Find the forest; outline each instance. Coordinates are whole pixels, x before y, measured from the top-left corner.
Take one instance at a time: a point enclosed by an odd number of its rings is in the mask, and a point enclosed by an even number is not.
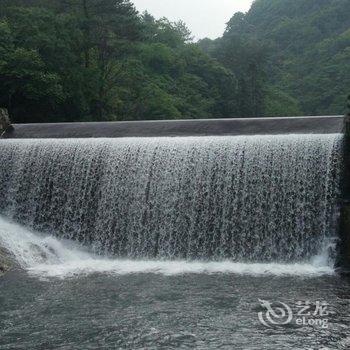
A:
[[[346,0],[255,0],[249,12],[233,14],[222,37],[215,40],[205,39],[195,43],[185,23],[154,18],[148,13],[138,13],[129,0],[0,0],[0,106],[8,109],[14,122],[41,122],[212,118],[343,114],[346,110],[346,98],[350,91],[350,2]]]

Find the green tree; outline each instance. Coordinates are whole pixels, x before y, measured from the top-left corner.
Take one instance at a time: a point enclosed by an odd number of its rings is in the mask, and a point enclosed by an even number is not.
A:
[[[225,68],[215,59],[208,56],[191,39],[191,34],[183,22],[171,22],[164,18],[157,20],[148,14],[139,15],[128,0],[5,0],[0,9],[2,23],[0,61],[1,77],[0,82],[1,104],[10,108],[15,121],[35,122],[40,121],[116,120],[137,119],[230,117],[236,115],[237,81],[234,73]]]
[[[57,104],[61,102],[64,97],[59,77],[53,73],[48,71],[38,52],[32,49],[18,48],[14,45],[14,40],[9,25],[4,21],[0,23],[0,51],[1,55],[0,68],[0,104],[6,106],[14,116],[20,113],[25,113],[26,109],[34,105],[41,108],[45,105],[45,108],[53,110]]]
[[[301,115],[334,114],[341,114],[345,112],[345,102],[349,84],[350,75],[345,73],[349,70],[349,50],[350,44],[349,35],[350,1],[344,0],[256,0],[247,14],[240,13],[233,16],[229,22],[224,38],[231,35],[237,36],[245,42],[256,41],[266,46],[267,60],[265,67],[266,75],[265,94],[264,100],[271,99],[271,86],[274,92],[280,91],[279,96],[285,96],[286,112],[294,104],[293,110]],[[264,104],[270,106],[275,105],[275,101],[268,101]],[[299,107],[295,109],[296,105],[290,101],[295,101]]]

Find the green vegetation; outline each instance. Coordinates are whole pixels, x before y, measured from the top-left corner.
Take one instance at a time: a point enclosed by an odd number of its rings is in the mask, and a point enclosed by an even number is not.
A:
[[[238,13],[233,16],[227,25],[227,29],[223,37],[214,41],[202,41],[201,46],[214,57],[218,58],[225,66],[239,74],[239,71],[244,72],[242,79],[245,79],[247,87],[252,85],[249,96],[256,105],[255,109],[262,115],[276,116],[289,115],[318,115],[341,114],[346,113],[346,97],[350,89],[350,0],[256,0],[247,14]],[[247,50],[251,52],[251,48],[255,48],[256,54],[246,60],[246,66],[251,65],[251,70],[242,68],[236,60]]]
[[[34,122],[206,118],[319,114],[339,114],[345,112],[350,80],[349,68],[350,56],[350,2],[346,0],[256,0],[248,14],[237,13],[233,16],[223,37],[213,41],[208,39],[193,44],[190,33],[182,22],[173,23],[164,18],[157,20],[147,13],[139,14],[129,0],[2,0],[0,6],[0,106],[8,108],[15,122]]]
[[[20,0],[2,0],[0,30],[0,106],[8,108],[14,121],[23,122],[98,120],[154,119],[228,117],[234,115],[234,104],[237,88],[237,81],[232,73],[202,51],[199,46],[190,42],[190,33],[182,22],[172,23],[165,19],[156,20],[148,14],[139,15],[128,0]]]

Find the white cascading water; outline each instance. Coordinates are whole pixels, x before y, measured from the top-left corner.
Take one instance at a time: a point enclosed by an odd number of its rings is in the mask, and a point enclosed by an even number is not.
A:
[[[336,233],[337,205],[340,173],[342,135],[298,135],[219,137],[159,138],[31,140],[0,140],[0,197],[1,223],[11,231],[8,219],[26,226],[12,230],[22,234],[18,241],[29,235],[34,242],[31,246],[35,252],[38,246],[44,249],[45,263],[24,261],[29,268],[58,265],[68,270],[79,261],[105,271],[128,270],[133,264],[143,271],[201,271],[262,272],[283,270],[290,273],[299,265],[299,270],[331,269],[331,263],[326,258],[329,245]],[[54,237],[77,242],[92,249],[95,254],[106,254],[129,260],[104,260],[58,240]],[[9,236],[1,229],[0,239],[9,246]],[[51,236],[44,239],[26,229],[33,229]],[[13,247],[6,247],[21,259],[20,254]]]
[[[179,260],[173,261],[116,259],[98,256],[88,251],[84,248],[70,241],[63,240],[31,231],[24,227],[0,217],[0,245],[15,257],[21,268],[28,270],[30,274],[42,278],[47,278],[51,277],[62,278],[86,275],[94,273],[105,273],[115,275],[142,273],[150,273],[167,275],[211,273],[226,273],[252,275],[300,275],[307,276],[332,275],[334,271],[330,262],[329,250],[326,246],[323,251],[308,262],[291,264],[263,263],[237,263],[230,261],[211,262],[191,261],[193,262]]]

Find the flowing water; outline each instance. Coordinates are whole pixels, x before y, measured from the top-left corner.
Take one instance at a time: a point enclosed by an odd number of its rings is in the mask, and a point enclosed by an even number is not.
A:
[[[350,282],[334,273],[337,227],[342,135],[335,134],[233,137],[97,139],[93,140],[0,140],[0,246],[13,255],[18,267],[0,279],[0,349],[239,349],[348,349],[350,345]],[[297,315],[304,304],[309,314],[303,319]],[[323,303],[327,304],[323,314],[319,306]]]
[[[112,253],[120,257],[134,258],[231,260],[238,262],[297,262],[309,259],[323,249],[326,239],[335,234],[336,205],[341,156],[341,135],[286,135],[274,136],[116,139],[78,140],[5,140],[1,145],[0,163],[7,164],[0,173],[0,211],[8,217],[42,232],[53,233],[60,237],[93,245],[98,253]]]

